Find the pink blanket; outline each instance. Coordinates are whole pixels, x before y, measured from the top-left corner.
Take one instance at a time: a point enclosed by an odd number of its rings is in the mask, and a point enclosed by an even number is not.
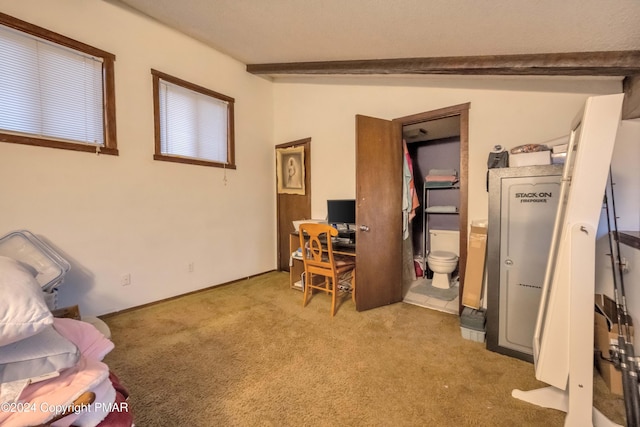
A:
[[[425,181],[430,182],[455,182],[458,180],[457,176],[453,175],[428,175],[425,177]]]
[[[55,329],[63,336],[75,344],[78,348],[83,356],[100,361],[114,348],[114,344],[101,333],[92,325],[88,323],[67,318],[55,318],[53,324]]]
[[[96,394],[96,400],[81,412],[67,416],[54,423],[54,427],[64,427],[72,424],[83,427],[91,427],[99,425],[109,414],[114,404],[120,401],[120,408],[128,409],[126,402],[122,403],[122,398],[116,399],[116,392],[109,376],[109,368],[100,360],[114,348],[114,344],[103,336],[92,324],[71,319],[62,319],[56,318],[53,325],[59,333],[77,346],[82,354],[76,366],[62,371],[58,377],[27,386],[20,396],[19,401],[9,408],[14,410],[0,412],[0,424],[4,427],[18,427],[41,424],[50,420],[68,406],[84,392],[91,391]]]

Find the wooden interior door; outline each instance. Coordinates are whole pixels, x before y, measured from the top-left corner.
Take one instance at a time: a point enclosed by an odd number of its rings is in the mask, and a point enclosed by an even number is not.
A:
[[[381,119],[357,115],[356,120],[356,261],[356,310],[361,311],[402,301],[402,146],[397,143],[401,132],[399,123]]]
[[[289,271],[289,260],[291,255],[289,245],[289,236],[291,232],[295,231],[292,222],[293,220],[306,219],[311,219],[311,166],[310,146],[311,138],[307,138],[277,145],[275,149],[304,146],[305,190],[305,195],[285,194],[277,194],[277,219],[278,271]]]

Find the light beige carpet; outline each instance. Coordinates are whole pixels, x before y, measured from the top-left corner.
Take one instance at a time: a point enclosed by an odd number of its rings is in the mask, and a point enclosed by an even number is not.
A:
[[[130,401],[139,427],[158,426],[562,426],[565,414],[555,410],[540,408],[511,397],[512,388],[531,390],[545,385],[535,380],[533,364],[485,350],[484,344],[462,339],[457,316],[401,303],[357,313],[350,299],[345,299],[333,319],[329,317],[330,300],[325,294],[316,294],[307,307],[302,308],[302,293],[288,288],[288,273],[272,272],[257,277],[103,318],[110,327],[116,347],[105,360],[131,392]],[[619,423],[624,423],[623,399],[608,393],[600,377],[595,374],[596,404],[608,417]]]

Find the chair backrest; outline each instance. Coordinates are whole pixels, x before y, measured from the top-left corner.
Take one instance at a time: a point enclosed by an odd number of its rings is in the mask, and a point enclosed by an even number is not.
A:
[[[305,270],[310,273],[324,275],[333,275],[335,272],[335,263],[331,241],[331,237],[338,236],[338,231],[333,227],[327,224],[303,223],[299,229],[300,244]]]

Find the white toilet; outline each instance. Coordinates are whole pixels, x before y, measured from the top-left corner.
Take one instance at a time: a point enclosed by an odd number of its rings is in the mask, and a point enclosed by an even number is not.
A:
[[[456,268],[458,264],[459,250],[459,231],[447,230],[437,230],[431,229],[429,233],[430,251],[427,258],[427,263],[433,274],[432,286],[437,288],[446,289],[451,288],[451,274]]]

